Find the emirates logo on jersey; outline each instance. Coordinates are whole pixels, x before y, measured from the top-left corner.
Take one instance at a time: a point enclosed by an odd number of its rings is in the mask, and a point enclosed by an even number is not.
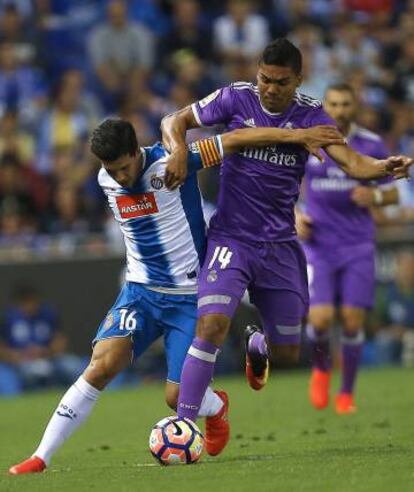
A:
[[[147,193],[132,195],[124,195],[116,197],[116,202],[121,218],[125,219],[134,218],[155,214],[159,212],[153,191]]]

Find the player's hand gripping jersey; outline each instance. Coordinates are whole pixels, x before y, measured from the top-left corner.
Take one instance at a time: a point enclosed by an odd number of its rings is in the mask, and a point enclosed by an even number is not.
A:
[[[178,289],[183,292],[196,292],[197,278],[205,252],[205,225],[202,208],[202,200],[198,186],[196,172],[201,168],[219,164],[222,159],[222,150],[220,136],[195,142],[189,146],[188,166],[189,170],[187,180],[178,190],[168,190],[164,183],[167,153],[163,146],[159,143],[151,147],[142,148],[143,158],[143,169],[133,188],[122,188],[103,167],[99,172],[98,180],[106,195],[110,206],[124,236],[127,253],[127,267],[126,280],[151,286],[172,289]]]
[[[210,224],[210,233],[240,237],[241,230],[245,241],[285,241],[296,236],[295,228],[294,205],[298,198],[300,183],[309,153],[300,145],[286,144],[269,146],[265,148],[246,148],[237,154],[225,158],[221,173],[221,182],[217,211]],[[324,111],[320,101],[299,93],[295,95],[291,105],[283,114],[269,112],[261,104],[257,87],[252,84],[244,82],[238,82],[218,90],[192,106],[194,115],[199,125],[206,126],[222,123],[230,130],[247,127],[305,128],[324,124],[335,125],[333,121]]]

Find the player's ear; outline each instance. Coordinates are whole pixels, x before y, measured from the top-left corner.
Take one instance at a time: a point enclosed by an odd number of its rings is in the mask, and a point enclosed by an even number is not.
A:
[[[296,76],[296,86],[298,87],[302,84],[303,80],[303,76],[302,73],[301,73]]]

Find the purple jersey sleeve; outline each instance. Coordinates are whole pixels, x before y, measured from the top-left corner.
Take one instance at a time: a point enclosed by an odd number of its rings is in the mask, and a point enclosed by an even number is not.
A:
[[[210,126],[218,124],[227,124],[234,115],[234,96],[232,86],[226,86],[226,87],[219,89],[192,105],[192,110],[196,120],[200,126]]]

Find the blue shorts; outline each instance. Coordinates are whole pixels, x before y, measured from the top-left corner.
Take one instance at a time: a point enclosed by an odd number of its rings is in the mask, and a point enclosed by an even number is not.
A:
[[[126,282],[123,287],[115,303],[109,311],[106,317],[99,326],[93,345],[100,340],[118,337],[131,336],[133,345],[133,354],[135,358],[140,356],[154,341],[163,336],[168,369],[167,380],[174,383],[179,383],[185,357],[194,337],[197,318],[197,295],[181,295],[160,293],[148,289],[141,284],[132,282]]]

